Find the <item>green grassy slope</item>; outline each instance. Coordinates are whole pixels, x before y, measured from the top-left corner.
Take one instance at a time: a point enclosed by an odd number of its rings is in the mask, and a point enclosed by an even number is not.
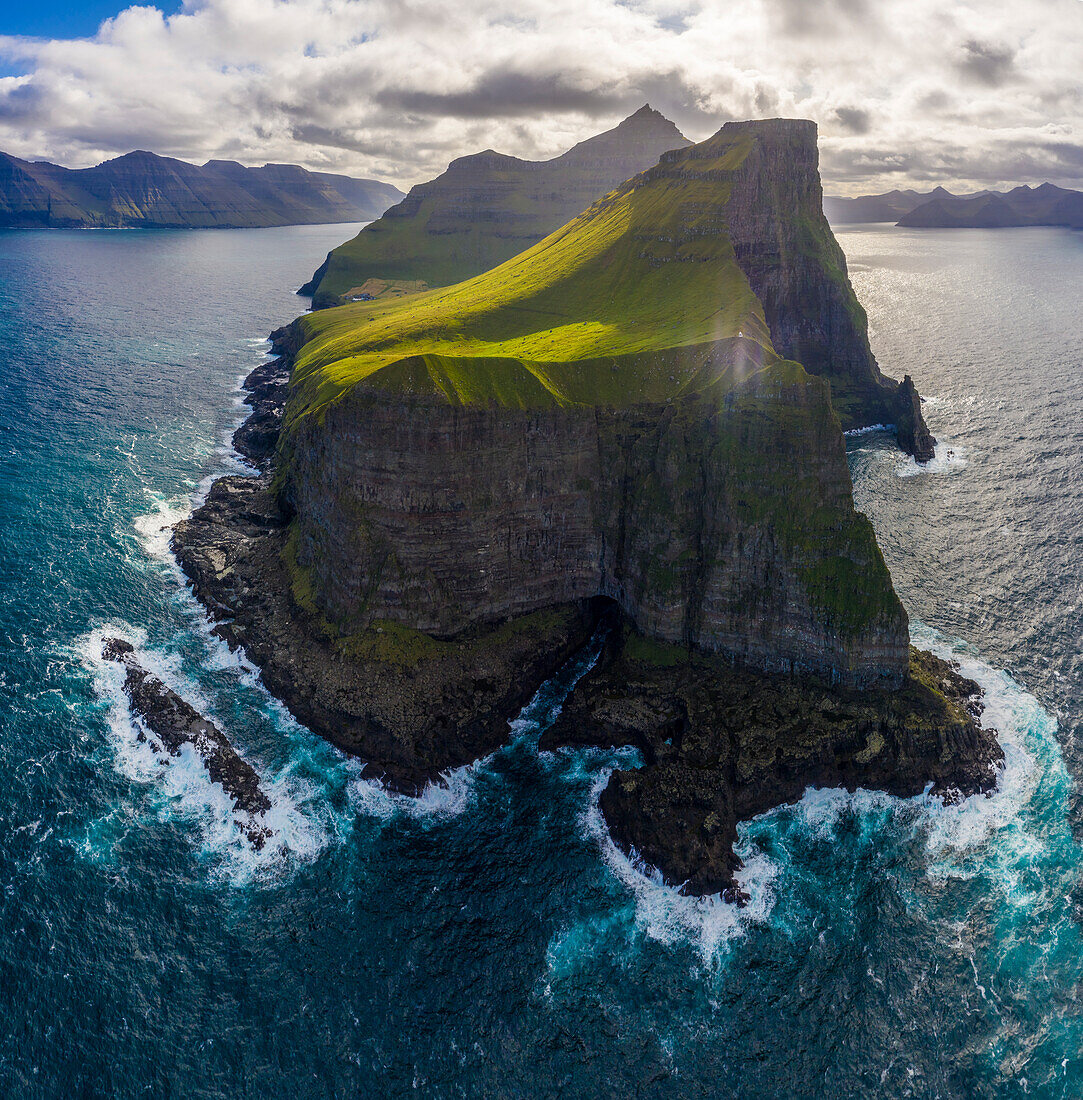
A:
[[[705,357],[694,350],[712,344],[718,366],[709,382],[731,384],[751,371],[778,365],[758,301],[736,261],[725,226],[726,174],[740,166],[752,143],[747,136],[735,142],[719,140],[712,156],[698,158],[675,174],[659,168],[628,182],[535,246],[490,271],[465,282],[394,301],[356,303],[308,315],[299,321],[307,341],[296,361],[287,424],[326,405],[357,385],[444,394],[450,402],[528,407],[549,404],[619,405],[642,401],[663,401],[708,384],[700,372]]]
[[[648,106],[635,113],[614,129],[583,142],[551,161],[531,162],[489,151],[457,159],[440,177],[414,188],[406,199],[334,251],[301,293],[313,293],[316,308],[333,305],[368,279],[423,280],[431,286],[450,285],[490,269],[540,240],[615,186],[655,163],[663,151],[689,144],[673,124]]]

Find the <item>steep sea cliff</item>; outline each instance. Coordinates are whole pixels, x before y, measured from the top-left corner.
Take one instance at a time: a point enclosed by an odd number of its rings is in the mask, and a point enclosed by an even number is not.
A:
[[[275,336],[292,376],[271,480],[222,482],[174,538],[180,561],[231,644],[242,644],[297,716],[407,790],[496,748],[508,720],[609,615],[649,645],[637,658],[656,668],[632,693],[654,716],[604,726],[596,741],[649,747],[648,766],[630,783],[651,788],[654,813],[616,811],[616,793],[602,802],[624,841],[697,893],[732,888],[738,817],[795,796],[814,775],[914,793],[929,783],[970,793],[992,784],[999,748],[952,699],[968,697],[950,669],[919,668],[909,656],[907,622],[866,519],[854,510],[833,387],[849,426],[878,422],[899,407],[900,441],[932,449],[913,388],[882,377],[869,350],[865,322],[822,214],[813,124],[779,121],[727,126],[709,142],[673,153],[534,248],[473,282],[389,304],[358,304],[298,322]],[[762,694],[787,677],[791,726],[819,707],[816,692],[877,689],[881,702],[819,724],[806,748],[783,736],[756,767],[739,767],[720,747],[760,736],[727,728],[726,667],[749,669],[743,690]],[[271,369],[251,379],[259,424],[275,418],[282,403]],[[606,690],[605,680],[588,677],[579,693],[588,716]],[[823,379],[778,356],[774,340],[809,357]],[[623,308],[627,330],[594,330],[590,326]],[[717,838],[688,855],[689,838],[705,827]],[[273,432],[248,453],[267,459]],[[635,289],[623,306],[611,280]],[[676,762],[685,781],[655,764]],[[693,701],[706,684],[713,702]]]

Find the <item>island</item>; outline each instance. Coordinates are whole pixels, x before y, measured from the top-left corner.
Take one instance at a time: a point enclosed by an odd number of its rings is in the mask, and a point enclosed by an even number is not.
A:
[[[602,652],[542,744],[635,746],[643,766],[613,773],[600,804],[615,841],[687,892],[739,898],[736,823],[824,783],[959,797],[992,788],[1001,754],[994,732],[980,725],[978,689],[948,664],[909,648],[908,621],[867,518],[855,509],[842,430],[893,423],[901,446],[923,462],[933,446],[913,383],[884,377],[869,347],[866,320],[823,212],[815,125],[802,119],[728,123],[708,141],[672,149],[532,247],[456,285],[312,312],[273,334],[278,358],[247,380],[256,428],[236,440],[263,473],[217,480],[203,506],[175,529],[174,551],[222,636],[259,666],[265,683],[307,727],[363,760],[392,788],[410,793],[501,746],[520,707],[600,631]]]
[[[824,207],[829,218],[834,224],[888,222],[909,228],[1000,228],[1034,226],[1052,226],[1083,229],[1083,192],[1061,188],[1047,182],[1037,187],[1024,185],[1006,192],[984,191],[963,195],[954,194],[942,187],[926,192],[896,190],[878,195],[869,195],[852,198],[825,198]]]
[[[90,168],[75,170],[41,161],[26,161],[0,152],[0,227],[35,228],[248,228],[373,220],[403,195],[396,187],[379,181],[310,171],[296,165],[268,164],[255,169],[230,161],[210,161],[200,166],[145,151],[135,151]]]

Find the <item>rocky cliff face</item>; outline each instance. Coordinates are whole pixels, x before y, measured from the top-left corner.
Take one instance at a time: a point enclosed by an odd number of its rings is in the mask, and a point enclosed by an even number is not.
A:
[[[0,225],[23,227],[200,227],[239,228],[370,220],[402,195],[392,185],[323,173],[313,173],[294,165],[270,165],[251,169],[234,162],[212,161],[201,167],[139,150],[89,169],[73,170],[42,162],[28,162],[0,153]]]
[[[646,105],[614,129],[590,138],[550,161],[531,162],[488,150],[454,160],[440,177],[412,188],[406,198],[349,242],[335,249],[299,293],[312,295],[315,309],[338,304],[342,297],[371,278],[424,282],[430,286],[448,285],[484,272],[527,248],[575,216],[608,191],[655,162],[663,151],[690,144],[671,122]]]
[[[849,283],[845,258],[823,214],[823,196],[819,176],[815,123],[801,120],[770,120],[752,123],[728,123],[721,132],[738,142],[745,133],[755,136],[748,153],[733,178],[729,223],[737,260],[762,304],[774,346],[781,356],[799,361],[810,373],[830,378],[833,404],[845,430],[881,423],[898,425],[900,443],[921,462],[932,458],[934,441],[929,435],[920,410],[896,381],[882,376],[869,345],[867,318]],[[661,165],[681,163],[679,158],[665,156]]]
[[[900,683],[906,669],[907,623],[866,519],[854,511],[844,451],[823,384],[806,376],[784,383],[764,378],[721,401],[711,392],[661,407],[526,410],[457,407],[427,396],[395,397],[359,392],[292,437],[285,493],[295,519],[297,563],[309,575],[318,606],[343,635],[357,634],[384,620],[440,637],[600,594],[612,598],[644,634],[777,671],[813,670],[843,683]]]

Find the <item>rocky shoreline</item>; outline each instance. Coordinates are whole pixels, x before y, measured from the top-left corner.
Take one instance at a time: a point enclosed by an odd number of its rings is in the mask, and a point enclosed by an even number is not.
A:
[[[287,515],[272,487],[270,465],[285,402],[293,335],[289,326],[271,335],[276,358],[253,371],[244,382],[252,412],[233,437],[236,450],[262,472],[256,476],[226,476],[215,481],[204,504],[175,528],[171,546],[195,593],[216,621],[216,632],[233,648],[242,647],[260,670],[265,685],[303,724],[344,751],[361,757],[391,789],[415,795],[444,771],[467,764],[495,750],[506,740],[509,723],[544,683],[589,642],[598,618],[588,604],[572,603],[516,619],[514,623],[476,629],[452,640],[423,639],[387,623],[356,637],[341,637],[313,606],[291,562]]]
[[[601,797],[601,810],[616,842],[687,892],[741,900],[734,876],[741,864],[733,849],[737,822],[801,797],[808,785],[876,788],[907,797],[929,788],[952,799],[992,789],[1002,755],[994,732],[981,727],[978,686],[930,654],[911,651],[910,676],[900,691],[847,690],[810,677],[764,674],[640,638],[625,625],[615,628],[594,670],[584,678],[541,743],[546,750],[566,745],[635,746],[645,766],[615,772]],[[588,643],[602,616],[614,613],[606,601],[580,601],[444,640],[408,633],[388,622],[356,637],[342,637],[321,615],[291,561],[289,519],[272,487],[271,464],[284,408],[295,335],[288,327],[271,335],[277,357],[253,371],[244,383],[252,413],[235,435],[236,450],[262,471],[258,476],[219,478],[202,507],[174,530],[173,549],[196,594],[217,622],[216,631],[232,648],[243,646],[270,689],[306,727],[366,762],[392,789],[415,794],[447,770],[477,760],[506,742],[509,723],[539,687]]]
[[[264,684],[304,725],[348,753],[361,757],[390,788],[415,795],[442,772],[489,754],[506,740],[509,723],[545,681],[590,640],[595,621],[588,607],[573,604],[547,610],[505,626],[476,630],[452,641],[433,640],[421,648],[389,623],[357,637],[340,638],[306,602],[288,568],[287,520],[278,506],[267,476],[225,477],[216,481],[204,505],[174,530],[174,551],[196,594],[217,621],[216,631],[233,649],[241,646],[260,669]]]
[[[540,739],[543,750],[568,745],[608,747],[632,746],[639,750],[643,766],[613,773],[599,803],[614,840],[630,854],[659,869],[670,882],[694,894],[721,893],[730,900],[741,900],[734,876],[742,865],[734,851],[738,822],[801,798],[808,787],[868,788],[907,798],[930,790],[950,801],[993,789],[1003,754],[994,731],[981,726],[982,702],[978,685],[932,654],[911,648],[910,675],[900,690],[851,690],[810,678],[764,675],[670,647],[658,647],[625,630],[615,634],[605,659],[582,680],[555,723]]]

